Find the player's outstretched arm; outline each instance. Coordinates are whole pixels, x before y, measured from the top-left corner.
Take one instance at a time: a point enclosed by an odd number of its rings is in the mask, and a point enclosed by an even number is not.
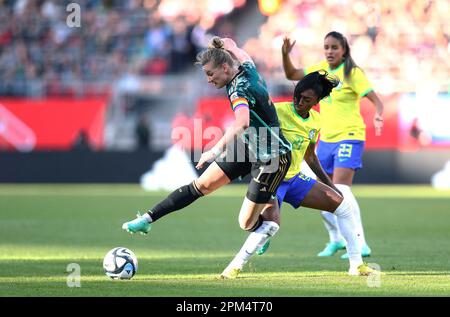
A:
[[[382,132],[383,126],[383,113],[384,107],[382,102],[374,91],[370,91],[366,96],[374,105],[376,108],[376,112],[374,116],[373,123],[374,121],[375,132],[376,136],[380,136]]]
[[[282,57],[283,67],[285,74],[286,78],[292,80],[300,80],[304,78],[304,70],[301,68],[296,68],[293,64],[289,55],[296,41],[291,42],[290,38],[288,37],[284,37],[283,41],[282,50]]]
[[[245,129],[249,127],[250,121],[249,107],[241,107],[235,111],[235,122],[227,129],[225,133],[220,140],[216,143],[212,149],[203,153],[202,154],[196,167],[198,169],[202,168],[205,162],[209,162],[215,159],[225,149],[229,143],[233,141],[235,137],[243,133]]]
[[[224,43],[224,49],[225,49],[231,53],[233,57],[241,63],[247,62],[251,62],[254,63],[253,60],[247,52],[237,46],[233,39],[227,38],[221,38]]]

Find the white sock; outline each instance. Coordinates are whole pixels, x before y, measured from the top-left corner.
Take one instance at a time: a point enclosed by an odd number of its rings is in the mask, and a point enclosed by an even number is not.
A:
[[[354,218],[353,210],[352,212],[353,207],[345,198],[342,202],[338,207],[334,213],[337,217],[337,221],[342,234],[346,241],[346,246],[351,268],[353,267],[357,267],[363,263],[361,255],[361,247],[355,230],[356,224]]]
[[[344,196],[349,202],[352,205],[356,224],[356,228],[359,239],[361,246],[366,245],[366,242],[361,217],[359,205],[349,186],[341,184],[336,184],[335,186],[339,189]]]
[[[279,228],[278,224],[272,221],[263,221],[260,227],[250,234],[242,247],[235,257],[229,265],[234,268],[238,268],[242,269],[243,267],[248,261],[253,254],[266,243],[268,239],[276,234]]]
[[[149,223],[153,222],[152,221],[152,219],[150,215],[146,212],[146,213],[141,216],[143,218]]]
[[[336,216],[334,214],[327,211],[321,211],[321,215],[323,219],[324,224],[328,232],[330,242],[338,242],[343,241],[343,238],[340,232],[338,225]]]

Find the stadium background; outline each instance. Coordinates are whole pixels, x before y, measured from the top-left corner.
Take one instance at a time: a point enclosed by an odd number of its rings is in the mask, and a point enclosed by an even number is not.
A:
[[[226,104],[224,91],[217,91],[207,84],[201,71],[194,66],[195,56],[206,44],[213,34],[232,37],[251,54],[266,80],[275,99],[286,100],[292,94],[293,83],[285,79],[281,67],[280,48],[283,36],[287,34],[297,40],[292,59],[299,65],[308,65],[322,58],[322,39],[329,30],[337,30],[348,36],[354,58],[365,71],[385,103],[385,128],[382,137],[374,137],[371,120],[374,109],[364,101],[361,107],[368,128],[365,167],[356,177],[358,183],[428,183],[432,175],[442,169],[450,156],[450,129],[446,121],[450,113],[450,79],[448,1],[442,1],[251,1],[237,0],[215,1],[128,1],[98,0],[73,2],[80,5],[80,27],[70,27],[70,1],[5,1],[1,5],[1,17],[4,22],[0,30],[0,151],[0,164],[6,172],[0,174],[0,182],[135,182],[174,141],[170,135],[175,126],[184,126],[192,129],[193,118],[203,119],[203,129],[211,125],[223,128],[231,115]],[[148,146],[139,146],[135,128],[142,125],[149,130]],[[72,151],[80,139],[90,147],[90,152]],[[199,148],[209,140],[203,139],[187,146]],[[219,99],[216,103],[208,102],[212,99]]]
[[[15,277],[32,275],[21,261],[38,258],[39,254],[48,254],[48,267],[32,262],[45,277],[58,265],[63,267],[74,256],[92,274],[98,274],[98,260],[107,250],[123,242],[140,251],[149,247],[145,241],[125,240],[121,232],[112,231],[134,211],[154,203],[166,194],[141,192],[138,186],[140,177],[154,165],[176,141],[172,137],[173,128],[185,127],[195,135],[194,119],[201,119],[201,131],[210,126],[224,128],[232,116],[224,91],[208,86],[201,70],[194,66],[195,55],[206,46],[212,35],[231,37],[253,57],[275,100],[284,100],[292,94],[294,83],[284,79],[280,50],[283,36],[287,34],[298,41],[292,55],[296,65],[307,65],[322,59],[323,36],[331,30],[340,31],[348,37],[355,62],[363,68],[385,105],[383,135],[375,138],[371,120],[374,108],[363,100],[361,107],[367,126],[367,148],[364,158],[364,168],[356,174],[355,184],[403,184],[398,187],[355,187],[355,192],[362,205],[369,238],[384,237],[381,242],[372,242],[376,250],[387,250],[385,267],[394,267],[402,255],[410,260],[405,270],[435,270],[448,277],[440,250],[448,249],[448,191],[436,192],[428,186],[435,173],[444,173],[443,187],[450,187],[450,164],[445,175],[445,163],[450,160],[450,37],[449,2],[445,0],[362,1],[358,0],[185,0],[0,0],[0,171],[1,261],[17,269],[0,278],[1,295],[37,295],[40,285],[47,290],[43,294],[59,296],[59,288],[45,280],[16,282]],[[341,270],[329,263],[322,265],[305,255],[314,253],[325,237],[318,215],[303,218],[304,245],[295,246],[305,251],[300,260],[310,270]],[[174,233],[172,238],[156,240],[170,248],[175,244],[183,262],[183,273],[200,273],[189,249],[198,240],[182,235],[186,223],[176,215],[166,230]],[[236,211],[242,198],[242,187],[237,186],[200,205],[187,222],[205,240],[213,240],[195,221],[203,221],[202,214],[220,206]],[[209,253],[216,245],[207,245],[200,253],[206,273],[214,274],[233,253],[244,236],[229,219],[235,238],[217,242],[224,247],[219,257],[223,263],[217,264]],[[432,294],[449,295],[448,281],[434,289],[414,288],[409,280],[403,289],[390,293],[402,295]],[[415,251],[425,249],[430,262],[425,265],[415,258],[407,244],[391,244],[393,240],[413,241]],[[163,246],[152,251],[160,261],[169,259],[167,270],[179,270],[176,254],[166,258]],[[97,236],[92,223],[106,219],[115,222]],[[210,139],[200,138],[184,145],[188,153],[208,143]],[[245,293],[246,286],[239,284],[239,291],[231,287],[225,295],[265,294],[263,284],[259,293]],[[81,7],[79,28],[70,8],[73,2]],[[429,240],[415,240],[414,233],[421,232],[425,223]],[[162,296],[182,293],[183,287],[177,291],[160,285]],[[307,295],[336,295],[325,286]],[[386,197],[399,198],[389,208],[382,204]],[[67,212],[72,223],[70,228],[59,215]],[[281,265],[269,256],[269,269]],[[280,291],[274,295],[298,295],[293,291]],[[414,220],[402,227],[402,221],[409,215]],[[42,183],[82,183],[78,185],[51,185]],[[112,187],[97,187],[94,183],[110,183]],[[86,295],[103,295],[85,288]],[[115,288],[109,294],[121,295],[123,291]],[[21,237],[15,236],[22,228],[28,231]],[[286,232],[294,230],[287,219]],[[144,263],[156,260],[138,256]],[[391,257],[399,247],[405,252]],[[348,283],[339,277],[335,285]],[[93,240],[99,242],[95,249],[90,249]],[[24,219],[31,219],[30,223],[22,227]],[[359,294],[353,290],[339,294]],[[203,296],[208,293],[186,293]],[[280,262],[290,258],[282,255]]]

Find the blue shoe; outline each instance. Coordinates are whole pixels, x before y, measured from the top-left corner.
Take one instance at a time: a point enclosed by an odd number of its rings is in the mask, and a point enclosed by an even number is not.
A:
[[[143,217],[138,213],[137,218],[131,221],[127,222],[126,222],[122,225],[122,229],[126,230],[128,232],[133,234],[138,232],[142,234],[146,234],[150,231],[151,227],[151,223],[150,223]]]
[[[338,250],[345,249],[345,245],[346,246],[344,241],[340,241],[338,242],[331,242],[327,243],[326,247],[321,252],[317,254],[317,256],[322,257],[326,257],[333,256]]]
[[[261,255],[265,253],[269,247],[270,245],[270,238],[261,248],[256,251],[257,255]]]
[[[368,245],[364,245],[361,250],[361,256],[364,257],[370,257],[371,255],[371,250],[369,246]],[[347,260],[348,258],[348,253],[346,253],[341,256],[341,259]]]

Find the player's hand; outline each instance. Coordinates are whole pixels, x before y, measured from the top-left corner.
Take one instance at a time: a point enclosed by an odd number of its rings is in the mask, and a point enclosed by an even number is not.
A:
[[[202,154],[197,165],[196,164],[196,169],[201,169],[206,162],[212,162],[216,157],[217,156],[215,152],[211,150],[203,153]]]
[[[296,42],[295,39],[291,44],[291,42],[290,38],[286,36],[283,40],[282,50],[282,54],[285,55],[289,55],[292,50],[292,49]]]
[[[229,51],[230,50],[236,47],[237,47],[237,45],[234,40],[233,40],[230,38],[221,38],[222,42],[223,40],[224,45],[224,49]]]
[[[383,119],[382,115],[378,114],[375,114],[373,121],[375,129],[375,134],[376,136],[380,136],[383,128],[384,122],[383,124]]]

